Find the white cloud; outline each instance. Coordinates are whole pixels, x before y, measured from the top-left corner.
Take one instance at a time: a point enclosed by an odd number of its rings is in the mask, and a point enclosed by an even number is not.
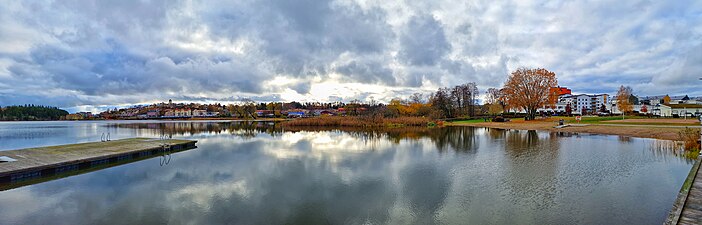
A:
[[[0,104],[49,104],[65,107],[109,106],[167,100],[230,100],[245,96],[265,100],[329,101],[373,98],[382,101],[413,92],[426,92],[444,86],[475,81],[482,90],[501,85],[508,73],[519,66],[544,67],[558,73],[560,84],[581,92],[614,92],[619,85],[630,85],[640,95],[677,94],[702,95],[702,89],[695,76],[700,76],[699,48],[702,44],[702,4],[698,1],[610,1],[596,2],[574,1],[375,1],[353,0],[318,1],[298,0],[265,2],[249,1],[146,1],[95,2],[87,4],[81,1],[37,2],[12,2],[0,7]]]

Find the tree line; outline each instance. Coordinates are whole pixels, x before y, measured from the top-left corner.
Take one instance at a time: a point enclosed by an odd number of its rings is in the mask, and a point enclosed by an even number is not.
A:
[[[69,114],[67,111],[60,109],[56,107],[47,106],[23,105],[0,107],[0,120],[9,121],[15,121],[38,120],[58,120],[62,118]]]

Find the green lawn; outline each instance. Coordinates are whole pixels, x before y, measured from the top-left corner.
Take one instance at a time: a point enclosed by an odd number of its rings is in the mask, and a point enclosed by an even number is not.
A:
[[[483,119],[469,119],[467,120],[459,120],[448,122],[448,124],[457,124],[455,125],[462,124],[468,124],[484,122],[486,121]]]
[[[658,122],[636,122],[616,123],[622,120],[622,116],[610,116],[606,117],[590,116],[582,116],[581,119],[580,124],[614,124],[637,125],[659,125],[682,126],[691,126],[690,124],[668,123],[664,121]],[[578,122],[575,116],[570,117],[560,116],[555,116],[548,119],[548,121],[551,121],[555,124],[561,119],[565,120],[565,123],[577,124]],[[471,124],[485,122],[483,119],[467,119],[463,120],[458,120],[445,123],[455,125],[467,124]],[[645,117],[639,116],[625,116],[625,119],[656,119],[654,118]],[[524,118],[511,118],[510,121],[515,122],[524,121]]]

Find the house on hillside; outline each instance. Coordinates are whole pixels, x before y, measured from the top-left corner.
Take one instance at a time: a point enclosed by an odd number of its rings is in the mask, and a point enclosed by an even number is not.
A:
[[[189,109],[186,108],[182,109],[176,109],[175,112],[175,117],[184,117],[182,118],[188,117],[192,117],[192,111]]]
[[[195,117],[206,117],[207,115],[207,111],[205,110],[197,109],[192,111],[192,116]]]
[[[287,114],[288,117],[291,118],[298,118],[305,117],[305,113],[302,111],[288,111]]]
[[[168,118],[175,117],[175,110],[171,109],[166,109],[164,112],[163,118],[164,117]]]
[[[158,109],[151,109],[153,110],[149,110],[146,115],[147,115],[148,118],[158,118],[160,115],[160,110]]]
[[[273,110],[256,110],[255,112],[258,118],[259,117],[274,118],[275,116],[275,111]]]

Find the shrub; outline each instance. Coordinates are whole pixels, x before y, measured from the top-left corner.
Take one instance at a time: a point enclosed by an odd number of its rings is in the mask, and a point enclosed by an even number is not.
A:
[[[343,127],[372,127],[395,126],[426,126],[432,121],[428,118],[424,117],[407,117],[385,118],[380,115],[373,116],[330,116],[324,117],[304,118],[287,121],[282,124],[285,126],[320,126]]]
[[[685,128],[685,129],[679,132],[678,135],[681,141],[683,142],[685,150],[694,151],[699,151],[701,146],[697,143],[700,138],[700,131],[697,129]]]

